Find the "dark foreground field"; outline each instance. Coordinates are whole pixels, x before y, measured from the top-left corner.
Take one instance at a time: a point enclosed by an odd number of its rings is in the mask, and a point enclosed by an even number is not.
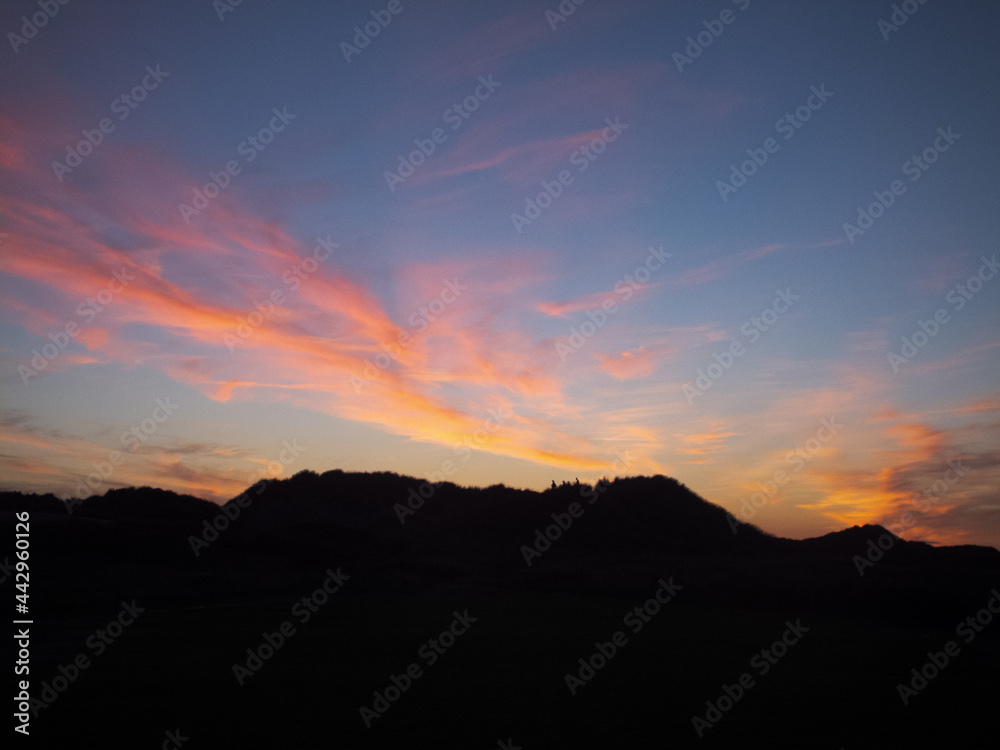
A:
[[[47,748],[84,741],[101,748],[441,748],[768,747],[850,748],[947,747],[994,735],[1000,658],[1000,594],[1000,553],[984,548],[936,549],[899,542],[861,577],[853,556],[884,531],[872,526],[809,542],[779,540],[744,526],[735,534],[717,509],[663,478],[617,482],[529,568],[520,547],[580,495],[573,487],[526,495],[497,489],[459,501],[444,491],[404,525],[390,512],[400,493],[381,485],[360,501],[345,477],[325,475],[304,488],[301,479],[265,490],[201,555],[193,555],[189,539],[218,508],[157,514],[135,498],[120,504],[94,502],[64,518],[32,500],[32,697],[49,703],[35,706],[29,745]],[[915,667],[931,676],[905,706],[896,685],[913,683]],[[324,487],[326,513],[287,498]],[[46,693],[81,653],[88,665]],[[125,625],[108,627],[134,599],[137,614],[124,616]],[[376,508],[370,520],[358,514],[358,503]],[[267,658],[248,664],[248,648]],[[581,675],[581,658],[598,667]],[[930,653],[945,666],[926,667]],[[393,676],[406,690],[393,695]]]

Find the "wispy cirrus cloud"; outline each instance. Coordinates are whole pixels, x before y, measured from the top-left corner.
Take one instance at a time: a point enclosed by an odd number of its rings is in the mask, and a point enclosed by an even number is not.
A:
[[[413,264],[400,271],[411,302],[388,301],[330,259],[293,292],[281,275],[310,252],[310,245],[290,236],[280,224],[243,211],[238,190],[219,196],[204,214],[185,224],[176,213],[177,197],[191,188],[182,171],[164,163],[164,174],[173,176],[145,191],[120,186],[140,184],[129,176],[151,160],[137,160],[132,146],[126,160],[110,142],[102,155],[118,179],[106,181],[98,164],[88,193],[68,189],[57,203],[41,197],[27,207],[17,193],[45,195],[47,175],[36,168],[21,172],[18,185],[0,195],[0,217],[17,219],[10,239],[19,250],[0,257],[0,272],[15,280],[3,303],[33,335],[43,336],[75,317],[78,303],[108,288],[114,272],[125,272],[127,283],[114,285],[113,302],[102,307],[58,361],[67,368],[97,361],[146,364],[220,402],[254,399],[292,404],[375,425],[399,435],[449,445],[463,442],[481,428],[484,408],[494,404],[510,408],[510,416],[482,450],[557,466],[596,470],[604,465],[596,443],[518,410],[560,412],[567,399],[550,359],[516,317],[528,309],[511,295],[545,278],[545,273],[526,283],[526,264]],[[473,289],[450,306],[421,314],[419,330],[389,312],[434,303],[449,278]],[[177,462],[213,453],[191,444],[160,449],[157,466],[142,471],[184,474]],[[286,296],[244,338],[238,330],[273,289],[282,290]],[[391,364],[357,390],[353,383],[386,348],[395,351]],[[75,216],[113,205],[104,230],[98,232]],[[54,313],[36,317],[28,287],[44,289]],[[181,486],[206,490],[207,485],[193,474]],[[123,248],[111,236],[129,238]],[[220,271],[237,266],[236,276]]]
[[[604,304],[617,304],[622,303],[627,293],[629,299],[636,297],[641,298],[649,293],[657,285],[652,283],[639,286],[624,286],[607,291],[587,294],[572,298],[556,301],[541,301],[536,303],[536,308],[547,316],[565,318],[570,318],[573,314],[601,309]]]
[[[572,153],[576,150],[591,143],[596,138],[600,138],[602,130],[598,129],[531,141],[504,148],[483,158],[467,161],[469,148],[460,147],[452,151],[444,167],[438,170],[418,173],[414,179],[415,183],[490,170],[496,170],[500,180],[520,185],[528,185],[549,174],[558,164],[565,168]],[[462,141],[466,146],[470,141]]]
[[[785,247],[781,244],[771,244],[749,249],[719,258],[706,264],[670,274],[661,283],[665,289],[674,290],[691,288],[715,281],[732,273],[737,269],[746,264],[769,255]]]
[[[968,518],[978,512],[995,513],[998,509],[996,488],[1000,475],[1000,452],[994,447],[1000,434],[1000,421],[989,424],[967,423],[945,428],[914,420],[913,416],[887,410],[877,422],[887,445],[876,452],[877,469],[849,468],[843,465],[810,471],[807,480],[821,489],[821,499],[803,506],[821,512],[840,523],[849,524],[880,523],[886,525],[900,524],[906,538],[952,544],[969,542]],[[965,406],[959,406],[954,414],[968,413]],[[903,517],[911,513],[912,523],[904,524]]]

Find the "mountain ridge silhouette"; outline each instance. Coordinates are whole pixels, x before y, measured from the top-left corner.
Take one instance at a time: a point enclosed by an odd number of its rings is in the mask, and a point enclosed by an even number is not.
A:
[[[981,546],[937,546],[897,538],[880,525],[855,526],[801,541],[771,535],[748,523],[732,526],[733,516],[670,477],[620,477],[596,485],[565,483],[540,492],[497,485],[470,488],[384,472],[331,471],[258,482],[223,505],[151,487],[115,489],[68,505],[51,495],[0,492],[0,514],[31,510],[31,613],[37,625],[32,671],[53,679],[125,603],[135,602],[144,612],[92,670],[54,708],[65,720],[39,729],[51,739],[71,740],[84,725],[109,748],[150,728],[142,707],[163,707],[152,726],[180,726],[212,747],[261,745],[260,715],[288,704],[289,686],[311,686],[295,693],[300,718],[267,729],[267,746],[314,746],[310,737],[338,737],[344,747],[401,747],[412,741],[414,721],[423,732],[447,734],[441,746],[458,746],[437,718],[440,706],[459,706],[475,728],[497,721],[494,732],[544,738],[536,747],[589,746],[600,727],[590,715],[635,716],[636,731],[661,740],[666,725],[679,747],[737,746],[746,736],[771,736],[776,747],[815,746],[814,727],[826,723],[832,747],[941,746],[957,716],[986,716],[992,709],[988,690],[1000,644],[987,628],[941,680],[920,697],[921,708],[902,713],[896,686],[955,634],[956,624],[981,611],[1000,584],[1000,550]],[[357,710],[416,657],[419,645],[442,631],[456,611],[480,620],[370,735]],[[781,634],[790,621],[810,629],[804,639],[718,727],[706,745],[691,731],[689,722]],[[679,592],[577,698],[567,693],[564,677],[623,625],[622,615],[649,601],[665,580]],[[233,665],[248,663],[248,650],[293,620],[297,634],[242,687],[233,680]],[[289,613],[332,574],[347,581],[305,624]],[[470,729],[460,746],[483,745]],[[850,694],[854,716],[838,710]],[[104,721],[109,706],[115,706],[115,722]],[[621,746],[609,735],[600,746]],[[511,700],[521,709],[504,713]]]
[[[514,528],[518,520],[543,522],[551,512],[562,513],[570,502],[596,506],[604,495],[623,504],[618,510],[638,511],[635,500],[622,496],[641,495],[639,502],[657,502],[651,490],[661,490],[673,505],[645,509],[659,514],[659,521],[686,521],[694,525],[680,529],[689,537],[695,529],[713,539],[746,536],[761,544],[763,539],[805,543],[814,548],[832,550],[863,540],[888,535],[902,548],[961,549],[987,555],[1000,550],[986,545],[947,545],[902,539],[878,524],[857,525],[798,540],[775,536],[694,493],[681,482],[665,475],[617,477],[612,481],[602,480],[595,485],[565,482],[542,491],[512,488],[500,483],[484,487],[458,485],[447,481],[435,485],[422,478],[389,472],[348,472],[336,469],[319,474],[307,469],[287,478],[261,480],[220,505],[192,495],[147,486],[118,488],[67,502],[51,494],[0,491],[0,511],[28,510],[37,513],[106,520],[175,520],[212,517],[225,507],[236,508],[238,498],[248,498],[238,516],[258,525],[262,522],[291,524],[308,520],[339,522],[350,528],[402,527],[411,519],[434,527],[463,516],[472,527]],[[416,509],[407,504],[411,492],[423,486],[433,486],[433,493]],[[726,535],[718,534],[723,527],[719,520],[726,521]]]

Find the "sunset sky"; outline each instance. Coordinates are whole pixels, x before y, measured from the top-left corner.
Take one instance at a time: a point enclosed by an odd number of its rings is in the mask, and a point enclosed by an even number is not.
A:
[[[262,475],[286,477],[304,469],[384,470],[463,483],[540,488],[565,480],[663,472],[731,511],[773,481],[748,520],[775,534],[800,538],[863,523],[895,524],[910,510],[906,539],[1000,545],[1000,248],[998,4],[984,1],[902,3],[916,12],[894,25],[892,3],[564,1],[500,3],[428,2],[69,2],[49,18],[38,3],[13,0],[0,12],[0,390],[0,487],[76,497],[147,483],[223,503]]]

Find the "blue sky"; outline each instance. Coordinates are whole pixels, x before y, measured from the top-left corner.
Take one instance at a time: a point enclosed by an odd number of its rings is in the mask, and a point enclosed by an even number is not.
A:
[[[8,3],[3,12],[0,221],[0,391],[3,486],[68,496],[148,483],[224,502],[259,476],[288,476],[302,469],[389,470],[465,483],[536,487],[615,474],[665,473],[728,508],[768,530],[799,538],[866,521],[893,525],[906,538],[1000,545],[998,438],[997,238],[998,9],[989,2],[904,4],[915,12],[893,31],[891,3],[586,2],[558,21],[558,4],[244,2],[219,18],[218,4],[189,2],[66,4],[28,40],[35,3]],[[896,182],[897,194],[863,234],[844,229]],[[891,359],[940,309],[947,318],[905,362]],[[348,61],[342,47],[372,18],[390,21]],[[699,36],[712,41],[688,62],[679,58]],[[286,443],[305,447],[286,465],[277,459]],[[122,435],[133,427],[145,438],[129,451]],[[78,311],[99,295],[108,303],[89,315]],[[125,119],[119,97],[138,86]],[[934,504],[921,512],[919,498],[934,487]],[[906,165],[930,149],[925,171]],[[70,170],[66,155],[87,151]]]

